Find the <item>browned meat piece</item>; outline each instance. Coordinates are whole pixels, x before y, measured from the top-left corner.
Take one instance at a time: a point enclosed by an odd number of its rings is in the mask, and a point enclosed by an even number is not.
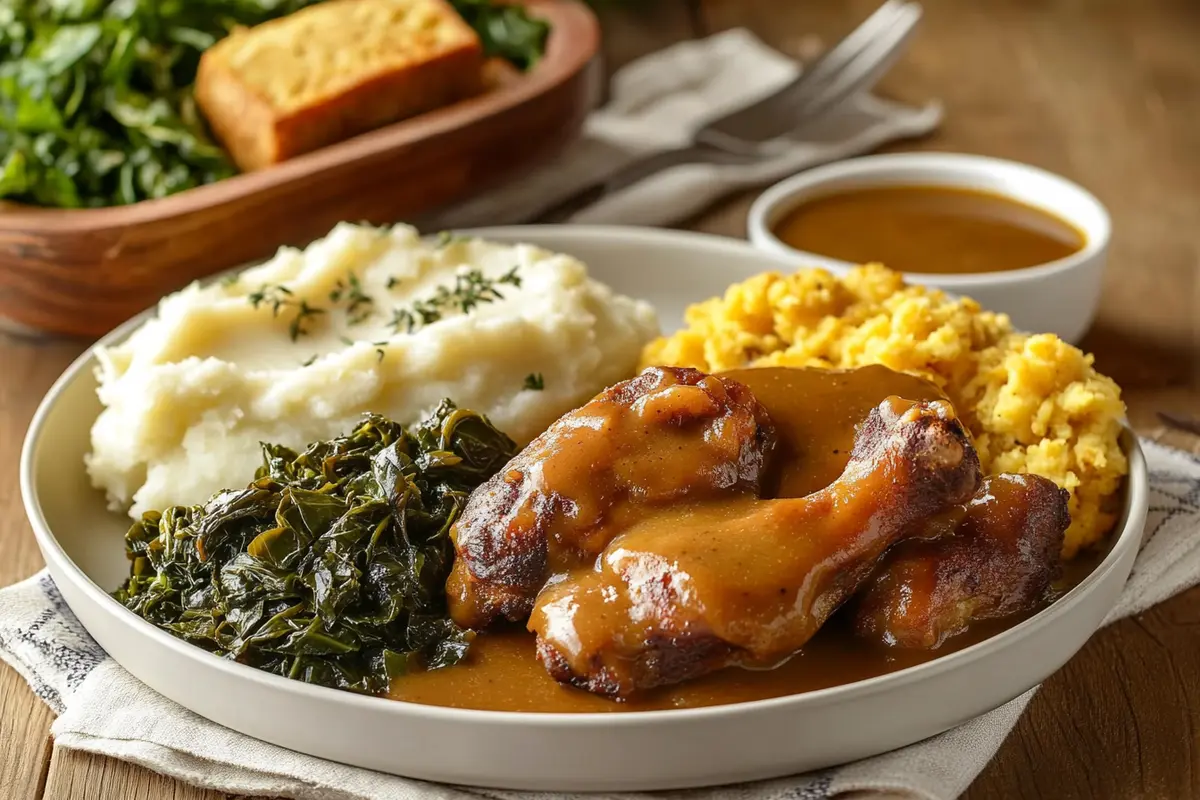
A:
[[[864,637],[905,648],[937,648],[974,622],[1031,610],[1045,600],[1052,581],[1058,576],[1065,529],[1069,526],[1068,493],[1041,476],[1005,474],[989,478],[966,508],[965,517],[953,535],[934,541],[911,541],[899,544],[863,595],[855,614],[855,632]]]
[[[506,468],[474,492],[452,533],[457,555],[447,587],[451,615],[461,625],[478,629],[500,615],[517,622],[527,619],[537,593],[552,576],[591,562],[640,509],[682,501],[757,494],[776,435],[768,415],[748,389],[736,381],[684,368],[649,368],[633,379],[615,385],[579,409],[565,415],[513,459]]]
[[[833,485],[802,498],[759,500],[747,497],[651,510],[608,545],[593,568],[583,568],[542,591],[528,625],[538,636],[538,655],[554,678],[597,693],[624,698],[639,690],[681,681],[731,665],[771,668],[794,654],[870,575],[885,550],[921,526],[916,524],[970,499],[979,484],[978,458],[948,404],[938,401],[910,403],[891,396],[872,412],[858,433],[849,463]]]

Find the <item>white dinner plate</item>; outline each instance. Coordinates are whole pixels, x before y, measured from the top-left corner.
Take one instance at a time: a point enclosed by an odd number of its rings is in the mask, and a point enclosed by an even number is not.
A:
[[[432,781],[529,790],[645,790],[731,783],[821,768],[881,753],[935,735],[1014,698],[1052,674],[1083,645],[1115,603],[1138,551],[1147,508],[1147,470],[1135,438],[1126,430],[1123,441],[1131,463],[1121,518],[1106,556],[1087,578],[1047,609],[996,636],[936,660],[879,677],[799,695],[717,707],[618,714],[543,714],[461,710],[404,703],[308,685],[217,658],[148,624],[107,595],[128,573],[121,540],[130,521],[106,510],[102,494],[90,486],[83,464],[90,428],[99,411],[91,352],[78,359],[52,387],[31,424],[22,456],[21,479],[24,501],[45,560],[66,601],[93,637],[126,669],[157,691],[206,718],[265,741],[335,761]],[[640,228],[558,226],[485,229],[477,233],[496,240],[529,241],[577,256],[588,264],[591,275],[622,293],[651,301],[659,310],[666,331],[679,327],[686,304],[723,293],[729,284],[765,270],[788,270],[786,264],[735,239]],[[103,344],[117,343],[145,318],[143,314],[105,337]]]

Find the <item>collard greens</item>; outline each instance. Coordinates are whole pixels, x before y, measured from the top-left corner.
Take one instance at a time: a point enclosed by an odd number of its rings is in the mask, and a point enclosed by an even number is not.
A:
[[[0,198],[63,208],[121,205],[167,195],[232,175],[236,171],[222,149],[210,137],[193,99],[192,88],[201,53],[237,25],[254,25],[313,4],[314,0],[0,0]],[[488,54],[502,56],[525,68],[543,53],[548,27],[519,9],[485,0],[450,0],[479,33]]]
[[[465,655],[473,634],[456,626],[446,615],[444,585],[454,553],[448,535],[470,492],[500,469],[517,451],[513,442],[481,416],[444,401],[430,417],[409,428],[373,415],[347,436],[310,445],[302,454],[277,445],[263,444],[264,463],[246,489],[219,492],[203,506],[177,507],[145,514],[125,536],[131,576],[114,596],[144,619],[215,654],[271,672],[308,682],[371,694],[385,693],[391,679],[408,671],[453,665]]]
[[[74,207],[114,205],[163,196],[234,174],[224,152],[208,136],[190,92],[201,53],[236,24],[253,24],[297,10],[311,0],[0,0],[0,191],[0,196],[49,206]]]

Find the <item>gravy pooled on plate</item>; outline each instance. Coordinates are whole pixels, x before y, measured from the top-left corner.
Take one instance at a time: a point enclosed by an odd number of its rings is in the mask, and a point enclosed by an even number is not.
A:
[[[888,186],[852,190],[807,200],[787,214],[774,230],[777,237],[791,247],[855,264],[880,262],[895,270],[912,273],[963,274],[1018,270],[1062,259],[1084,248],[1084,235],[1070,224],[1048,212],[1001,195],[988,192],[940,186]]]
[[[851,606],[824,625],[799,653],[777,668],[749,670],[734,666],[671,685],[636,692],[621,704],[555,683],[553,663],[537,664],[533,634],[513,629],[487,630],[480,633],[466,659],[453,669],[410,674],[393,684],[392,697],[412,702],[482,709],[571,712],[704,706],[786,695],[861,679],[926,661],[995,633],[1024,614],[976,626],[938,651],[885,648],[873,639],[853,636]],[[800,498],[827,486],[844,473],[856,441],[856,425],[901,396],[916,409],[938,404],[940,393],[929,383],[876,366],[848,372],[767,368],[722,374],[751,390],[772,417],[777,441],[770,474],[763,476],[761,499],[730,497],[733,506],[758,503],[759,509],[790,508]],[[736,627],[726,630],[719,615],[736,611],[723,597],[717,600],[723,609],[693,608],[681,599],[666,607],[668,615],[700,613],[699,627],[738,650]],[[630,677],[621,673],[586,673],[575,663],[575,683],[605,694],[627,694],[594,679],[614,679],[619,690]],[[550,599],[575,585],[587,588],[591,567],[575,569],[545,587]],[[768,534],[747,538],[746,555],[756,550],[766,563],[794,548],[784,544],[769,548]],[[588,616],[594,631],[579,629],[569,614],[560,618],[559,632],[573,626],[583,636],[603,644],[604,617]],[[562,647],[564,638],[536,621],[544,609],[541,597],[530,624],[544,639],[537,647],[544,658],[545,639]],[[645,532],[649,555],[671,542]],[[618,631],[612,652],[623,659],[621,647],[631,646]],[[646,662],[655,669],[671,661],[665,651]],[[648,520],[669,518],[673,509],[657,513]],[[908,480],[910,467],[902,467],[897,480]],[[632,531],[618,542],[638,543]],[[858,504],[864,497],[851,493],[846,499]],[[650,605],[648,613],[662,613],[663,606]],[[638,638],[648,648],[658,640]],[[706,590],[721,587],[708,580]],[[751,663],[742,658],[724,663]],[[757,593],[753,580],[746,588]]]

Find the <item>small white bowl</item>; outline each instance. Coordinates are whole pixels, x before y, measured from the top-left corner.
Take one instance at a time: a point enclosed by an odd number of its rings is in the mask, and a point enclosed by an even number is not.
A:
[[[755,246],[794,261],[798,267],[817,266],[842,275],[855,265],[789,246],[774,235],[774,228],[788,213],[807,200],[851,189],[881,186],[945,186],[986,191],[1006,196],[1061,218],[1079,229],[1085,237],[1084,248],[1068,257],[1037,266],[1009,271],[974,274],[936,274],[904,273],[908,283],[937,287],[953,294],[973,298],[988,310],[1007,313],[1018,330],[1055,333],[1067,342],[1076,343],[1090,327],[1098,305],[1111,230],[1110,217],[1101,203],[1089,192],[1067,179],[1025,164],[974,155],[942,153],[914,153],[863,157],[834,163],[800,173],[769,188],[752,204],[748,221],[749,239]]]

